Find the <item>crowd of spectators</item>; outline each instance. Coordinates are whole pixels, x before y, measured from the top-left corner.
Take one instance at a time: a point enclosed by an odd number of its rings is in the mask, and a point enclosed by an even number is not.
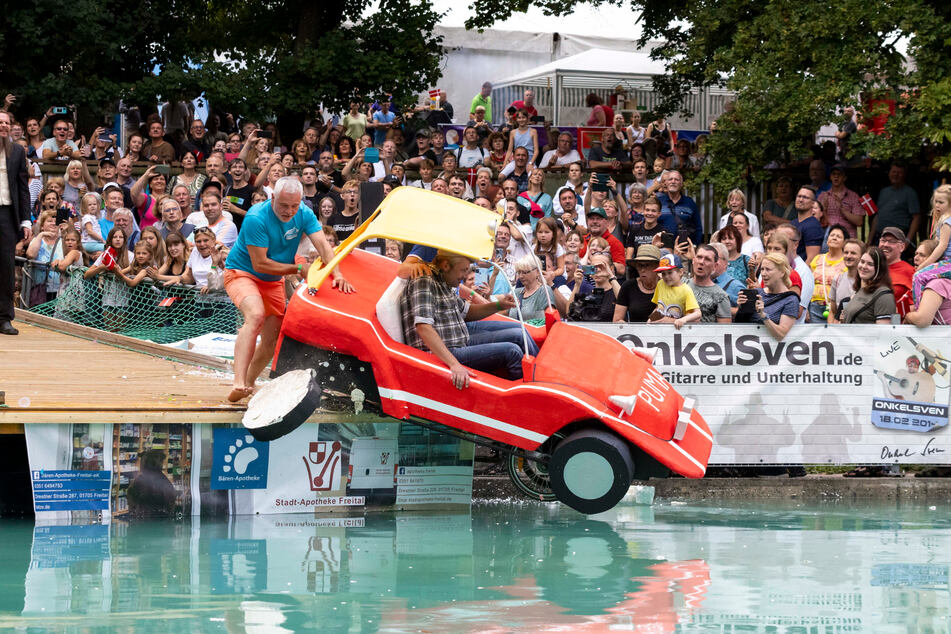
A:
[[[459,144],[449,144],[439,122],[452,121],[455,111],[443,92],[432,104],[401,108],[385,99],[368,106],[355,100],[340,118],[313,117],[285,144],[276,125],[213,115],[201,122],[184,104],[168,104],[161,115],[149,116],[122,141],[102,126],[80,135],[72,112],[47,111],[41,118],[22,114],[12,125],[11,138],[27,150],[35,230],[32,239],[18,244],[18,253],[49,267],[35,276],[30,302],[51,300],[66,287],[66,268],[87,266],[86,277],[105,271],[130,288],[147,278],[157,284],[195,283],[205,289],[212,266],[220,267],[251,204],[271,198],[276,180],[289,174],[301,179],[305,198],[334,242],[347,238],[395,186],[421,187],[494,209],[505,218],[497,237],[494,257],[503,274],[477,271],[470,296],[490,297],[514,289],[528,319],[538,318],[550,301],[569,320],[675,324],[756,322],[780,340],[798,323],[942,323],[951,310],[951,210],[948,185],[937,188],[932,199],[932,240],[919,245],[914,266],[909,261],[923,215],[915,190],[906,184],[906,167],[894,164],[876,200],[878,211],[867,228],[864,202],[848,186],[845,166],[814,160],[802,184],[780,175],[772,184],[773,195],[758,209],[748,209],[744,191],[732,190],[716,227],[704,227],[702,214],[684,182],[705,164],[703,145],[677,138],[663,118],[642,126],[639,113],[629,121],[592,95],[589,124],[605,127],[585,158],[571,133],[543,124],[531,89],[506,109],[502,125],[491,124],[491,85],[487,83],[471,103]],[[403,245],[370,245],[399,259]]]

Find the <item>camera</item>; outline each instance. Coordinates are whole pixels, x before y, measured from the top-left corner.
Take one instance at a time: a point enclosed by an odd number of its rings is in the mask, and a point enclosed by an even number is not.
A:
[[[577,298],[571,305],[568,316],[573,321],[599,321],[602,306],[605,294],[605,289],[595,288],[593,292],[581,298]]]

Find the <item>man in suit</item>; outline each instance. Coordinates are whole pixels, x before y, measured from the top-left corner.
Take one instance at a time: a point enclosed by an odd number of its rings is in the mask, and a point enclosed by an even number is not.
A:
[[[11,323],[15,316],[13,300],[15,283],[15,248],[21,228],[27,241],[32,237],[28,183],[28,175],[24,149],[10,139],[12,116],[7,111],[0,111],[0,334],[15,335],[19,333]]]

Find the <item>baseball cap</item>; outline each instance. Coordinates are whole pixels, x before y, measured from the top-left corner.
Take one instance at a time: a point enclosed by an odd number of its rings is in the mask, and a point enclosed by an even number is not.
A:
[[[659,261],[659,266],[655,268],[655,272],[659,272],[682,268],[682,263],[680,257],[675,254],[666,254]]]
[[[426,138],[430,138],[431,134],[429,130],[425,128],[419,129],[416,133],[415,137],[418,138],[422,137]]]
[[[586,216],[590,217],[593,215],[597,215],[606,219],[607,217],[606,211],[601,207],[594,207],[587,212]]]
[[[123,190],[122,186],[116,182],[110,181],[103,186],[102,193],[103,195],[108,194],[110,190],[115,189],[119,191]]]
[[[659,263],[662,257],[660,249],[652,244],[642,244],[637,248],[636,257],[631,261],[636,262],[652,262]]]
[[[394,187],[397,187],[401,185],[399,178],[391,174],[386,176],[382,179],[382,183],[390,185]]]
[[[106,164],[113,165],[111,166],[116,166],[116,164],[113,159],[111,155],[103,158],[99,161],[99,165],[100,167]]]
[[[890,235],[894,237],[900,241],[904,243],[908,242],[904,232],[900,229],[896,227],[888,227],[882,230],[882,235]]]

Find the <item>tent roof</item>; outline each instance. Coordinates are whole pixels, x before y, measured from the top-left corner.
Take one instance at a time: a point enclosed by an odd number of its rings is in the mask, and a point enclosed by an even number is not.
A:
[[[565,87],[577,86],[592,87],[613,87],[621,78],[631,83],[644,82],[648,84],[653,76],[666,73],[663,62],[650,59],[648,51],[623,51],[595,48],[545,64],[493,83],[493,89],[515,85],[547,85],[556,74],[563,76]]]

